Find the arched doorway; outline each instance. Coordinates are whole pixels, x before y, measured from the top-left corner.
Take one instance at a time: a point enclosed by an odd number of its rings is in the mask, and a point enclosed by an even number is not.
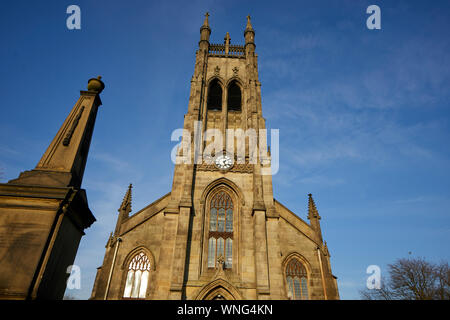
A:
[[[197,295],[196,300],[243,300],[238,290],[231,284],[227,281],[223,279],[217,279],[208,284],[203,287]]]

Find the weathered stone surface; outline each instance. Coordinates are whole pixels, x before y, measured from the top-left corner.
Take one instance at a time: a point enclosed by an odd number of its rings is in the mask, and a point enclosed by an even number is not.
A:
[[[123,299],[131,256],[140,250],[151,257],[154,264],[150,272],[145,299],[210,299],[215,298],[238,299],[287,299],[286,265],[292,259],[297,259],[304,265],[307,275],[308,299],[338,299],[338,290],[329,265],[329,257],[322,242],[319,222],[314,214],[310,214],[311,224],[304,221],[274,199],[271,176],[262,175],[262,165],[249,163],[248,159],[242,164],[235,164],[226,170],[218,169],[214,163],[193,164],[194,158],[191,154],[191,164],[177,164],[174,169],[173,184],[171,192],[128,218],[122,218],[119,213],[117,233],[108,241],[104,261],[97,274],[91,299]],[[209,43],[210,29],[207,16],[201,31],[193,75],[187,113],[184,118],[184,128],[192,132],[196,121],[201,120],[202,132],[207,129],[216,129],[225,134],[226,129],[258,130],[265,128],[265,121],[262,115],[261,96],[254,42],[254,32],[249,18],[245,31],[245,46],[232,45],[228,34],[223,45]],[[210,235],[211,200],[220,192],[228,194],[233,204],[232,241],[232,262],[230,267],[223,269],[221,262],[212,268],[208,267],[208,243]],[[228,110],[228,88],[234,80],[241,90],[241,111]],[[221,110],[208,110],[209,95],[216,89],[211,89],[215,81],[219,84],[221,92]],[[208,144],[203,143],[200,149],[204,151]],[[249,157],[249,149],[247,145],[245,155]],[[327,266],[320,265],[319,251],[322,263]],[[223,237],[231,237],[224,233]]]
[[[68,278],[67,267],[73,264],[80,240],[85,231],[95,220],[88,206],[85,190],[80,189],[98,108],[102,104],[98,93],[105,87],[99,79],[95,79],[95,86],[91,86],[92,91],[81,91],[82,94],[34,170],[22,172],[18,178],[0,185],[0,299],[62,299]]]

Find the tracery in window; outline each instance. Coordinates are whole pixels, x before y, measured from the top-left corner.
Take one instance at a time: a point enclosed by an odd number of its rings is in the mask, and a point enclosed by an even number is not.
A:
[[[149,272],[151,267],[150,262],[146,254],[141,251],[133,257],[129,264],[123,297],[126,298],[145,298],[148,284],[149,276]]]
[[[304,300],[308,299],[307,277],[307,273],[305,267],[298,259],[294,258],[289,261],[286,267],[286,279],[288,287],[288,295],[289,299],[296,300]]]
[[[208,267],[213,268],[216,266],[218,258],[222,256],[224,259],[224,268],[232,268],[232,252],[233,230],[233,203],[231,198],[227,192],[220,191],[211,199],[210,206],[210,218],[208,240]]]

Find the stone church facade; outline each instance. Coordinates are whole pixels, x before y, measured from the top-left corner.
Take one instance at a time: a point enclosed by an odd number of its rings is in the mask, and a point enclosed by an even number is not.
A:
[[[102,265],[98,268],[91,299],[339,299],[336,277],[332,273],[328,248],[322,237],[319,214],[313,199],[309,194],[307,222],[297,216],[274,198],[272,188],[272,175],[263,173],[271,166],[270,150],[258,161],[252,163],[249,147],[245,146],[241,159],[228,149],[213,151],[211,163],[198,162],[196,152],[186,153],[180,148],[177,155],[186,160],[175,165],[172,190],[146,207],[131,215],[132,189],[130,184],[120,207],[115,230],[108,239]],[[248,17],[244,34],[245,46],[231,45],[228,32],[223,44],[211,44],[209,40],[211,32],[207,14],[200,30],[200,43],[196,52],[194,73],[191,80],[191,88],[187,112],[184,116],[184,129],[190,133],[215,129],[222,134],[222,145],[228,145],[226,129],[247,131],[252,128],[257,133],[266,128],[261,106],[261,85],[258,79],[257,55],[255,51],[255,32]],[[191,134],[183,137],[183,142],[191,146],[190,150],[207,150],[210,141],[206,135],[198,140]],[[262,140],[257,136],[258,148]],[[236,151],[237,146],[232,146],[231,151]]]

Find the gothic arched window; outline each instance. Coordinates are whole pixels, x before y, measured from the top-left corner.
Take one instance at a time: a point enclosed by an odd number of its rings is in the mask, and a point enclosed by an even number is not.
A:
[[[222,89],[217,79],[214,79],[211,83],[209,87],[208,93],[207,104],[207,109],[210,110],[221,110],[222,108]]]
[[[219,256],[224,258],[224,268],[232,268],[232,257],[233,235],[233,203],[229,194],[223,191],[219,191],[211,200],[210,205],[210,218],[208,240],[208,268],[215,268]]]
[[[294,300],[304,300],[308,299],[307,277],[307,273],[305,267],[298,259],[294,258],[289,261],[286,267],[286,279],[288,287],[288,298]]]
[[[151,267],[149,258],[147,256],[144,252],[140,251],[140,252],[136,254],[130,262],[128,267],[128,271],[125,286],[123,297],[126,298],[145,298],[148,284],[149,276],[149,272]]]
[[[227,107],[229,111],[241,111],[241,99],[242,101],[241,94],[241,90],[236,81],[232,81],[228,88],[227,103]]]

